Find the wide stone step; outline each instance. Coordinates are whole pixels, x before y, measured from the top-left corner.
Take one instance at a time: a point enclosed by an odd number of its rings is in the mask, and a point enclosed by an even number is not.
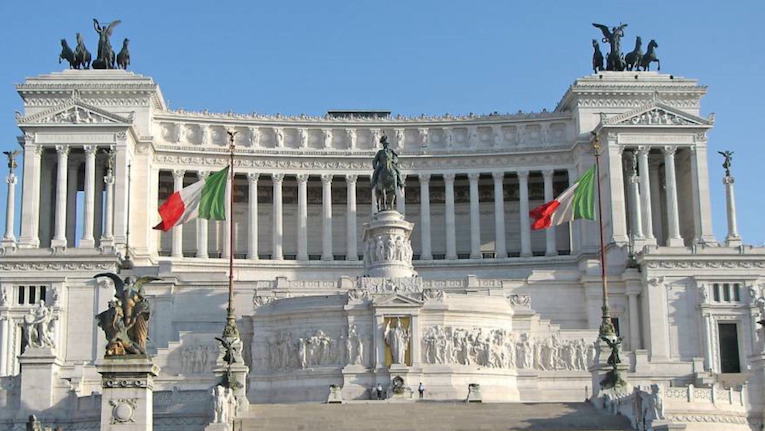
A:
[[[626,418],[604,414],[587,403],[498,403],[468,404],[453,402],[433,402],[395,403],[371,401],[329,405],[323,404],[266,404],[252,405],[246,417],[241,420],[241,429],[264,431],[389,431],[394,430],[431,431],[455,430],[476,431],[546,430],[567,431],[614,431],[631,429]]]

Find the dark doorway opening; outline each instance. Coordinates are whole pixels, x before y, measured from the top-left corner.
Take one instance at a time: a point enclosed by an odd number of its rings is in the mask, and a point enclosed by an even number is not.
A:
[[[737,329],[737,324],[733,323],[721,323],[718,325],[719,343],[721,366],[721,373],[741,373],[740,365],[739,348]]]

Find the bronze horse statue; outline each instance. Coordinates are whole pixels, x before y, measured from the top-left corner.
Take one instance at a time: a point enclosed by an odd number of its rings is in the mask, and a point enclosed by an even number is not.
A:
[[[601,51],[597,40],[593,39],[592,44],[594,51],[592,60],[593,72],[596,73],[604,70],[604,57]]]
[[[90,69],[90,64],[92,59],[91,54],[87,49],[84,43],[84,39],[80,33],[76,34],[77,45],[75,49],[75,69]]]
[[[68,62],[71,69],[75,68],[76,63],[74,51],[70,48],[66,40],[67,39],[61,39],[62,50],[59,56],[59,65],[64,59]]]
[[[641,59],[640,65],[644,71],[648,71],[650,67],[650,62],[657,62],[657,70],[660,71],[660,61],[656,54],[655,49],[659,47],[656,41],[652,39],[649,43],[646,54]]]
[[[394,208],[396,196],[396,190],[404,186],[402,182],[398,166],[398,157],[397,153],[388,147],[387,137],[383,135],[380,139],[383,148],[377,152],[373,161],[373,167],[374,171],[372,181],[372,187],[376,199],[378,211],[386,211]]]
[[[640,36],[636,37],[635,49],[629,53],[625,56],[626,70],[631,71],[634,69],[639,69],[642,59],[643,55],[642,48],[642,40]]]

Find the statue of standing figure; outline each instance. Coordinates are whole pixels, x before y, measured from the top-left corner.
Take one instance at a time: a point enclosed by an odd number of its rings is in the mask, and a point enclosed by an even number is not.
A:
[[[400,318],[396,318],[396,326],[391,329],[391,321],[388,321],[385,329],[384,338],[391,351],[392,359],[392,364],[406,364],[406,353],[408,348],[410,337],[410,332],[407,327],[406,329]]]
[[[24,316],[24,339],[27,346],[32,348],[55,347],[52,334],[53,330],[53,322],[55,318],[43,300],[40,300],[35,308],[31,309],[28,314]]]
[[[404,187],[398,161],[398,154],[393,150],[389,148],[389,144],[384,134],[379,141],[383,148],[378,151],[373,160],[373,168],[374,170],[371,182],[371,186],[375,194],[378,211],[384,211],[393,209],[395,204],[397,190]]]
[[[94,18],[93,21],[95,30],[99,35],[97,58],[93,61],[91,65],[93,69],[112,69],[116,68],[116,55],[111,45],[110,40],[114,27],[121,23],[121,21],[117,20],[102,26],[97,19]]]
[[[623,71],[627,67],[620,48],[621,39],[624,35],[624,29],[628,24],[621,24],[610,29],[605,25],[594,23],[592,25],[602,31],[603,35],[602,42],[610,44],[610,51],[607,57],[606,66],[606,71]]]

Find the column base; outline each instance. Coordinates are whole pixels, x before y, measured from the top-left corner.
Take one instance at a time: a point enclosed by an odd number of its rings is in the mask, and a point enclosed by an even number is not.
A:
[[[330,261],[334,260],[333,257],[334,256],[323,256],[325,255],[321,256],[321,260],[324,261]]]
[[[100,243],[99,247],[102,253],[106,254],[116,252],[116,248],[115,246],[114,239],[112,238],[102,237],[100,241]]]
[[[95,248],[95,240],[93,239],[81,239],[77,248]]]
[[[52,238],[50,248],[53,249],[54,254],[59,254],[64,252],[67,248],[67,239],[60,239]]]
[[[547,251],[544,255],[549,257],[552,256],[558,256],[558,252],[556,251]]]
[[[470,259],[482,259],[482,257],[483,257],[481,253],[476,254],[472,253],[471,252]]]
[[[14,252],[18,249],[18,245],[15,239],[15,238],[10,237],[12,238],[4,238],[0,243],[0,251],[1,249],[3,254],[6,254],[10,252]]]
[[[736,236],[737,237],[726,237],[726,246],[729,247],[738,247],[742,245],[743,245],[742,239],[740,237]]]
[[[431,260],[433,259],[432,254],[429,254],[425,255],[421,255],[419,260]]]
[[[668,238],[667,241],[666,246],[669,247],[683,247],[685,246],[684,242],[682,238]]]
[[[26,239],[22,237],[18,240],[17,245],[19,249],[28,249],[39,248],[40,243],[39,239]]]

